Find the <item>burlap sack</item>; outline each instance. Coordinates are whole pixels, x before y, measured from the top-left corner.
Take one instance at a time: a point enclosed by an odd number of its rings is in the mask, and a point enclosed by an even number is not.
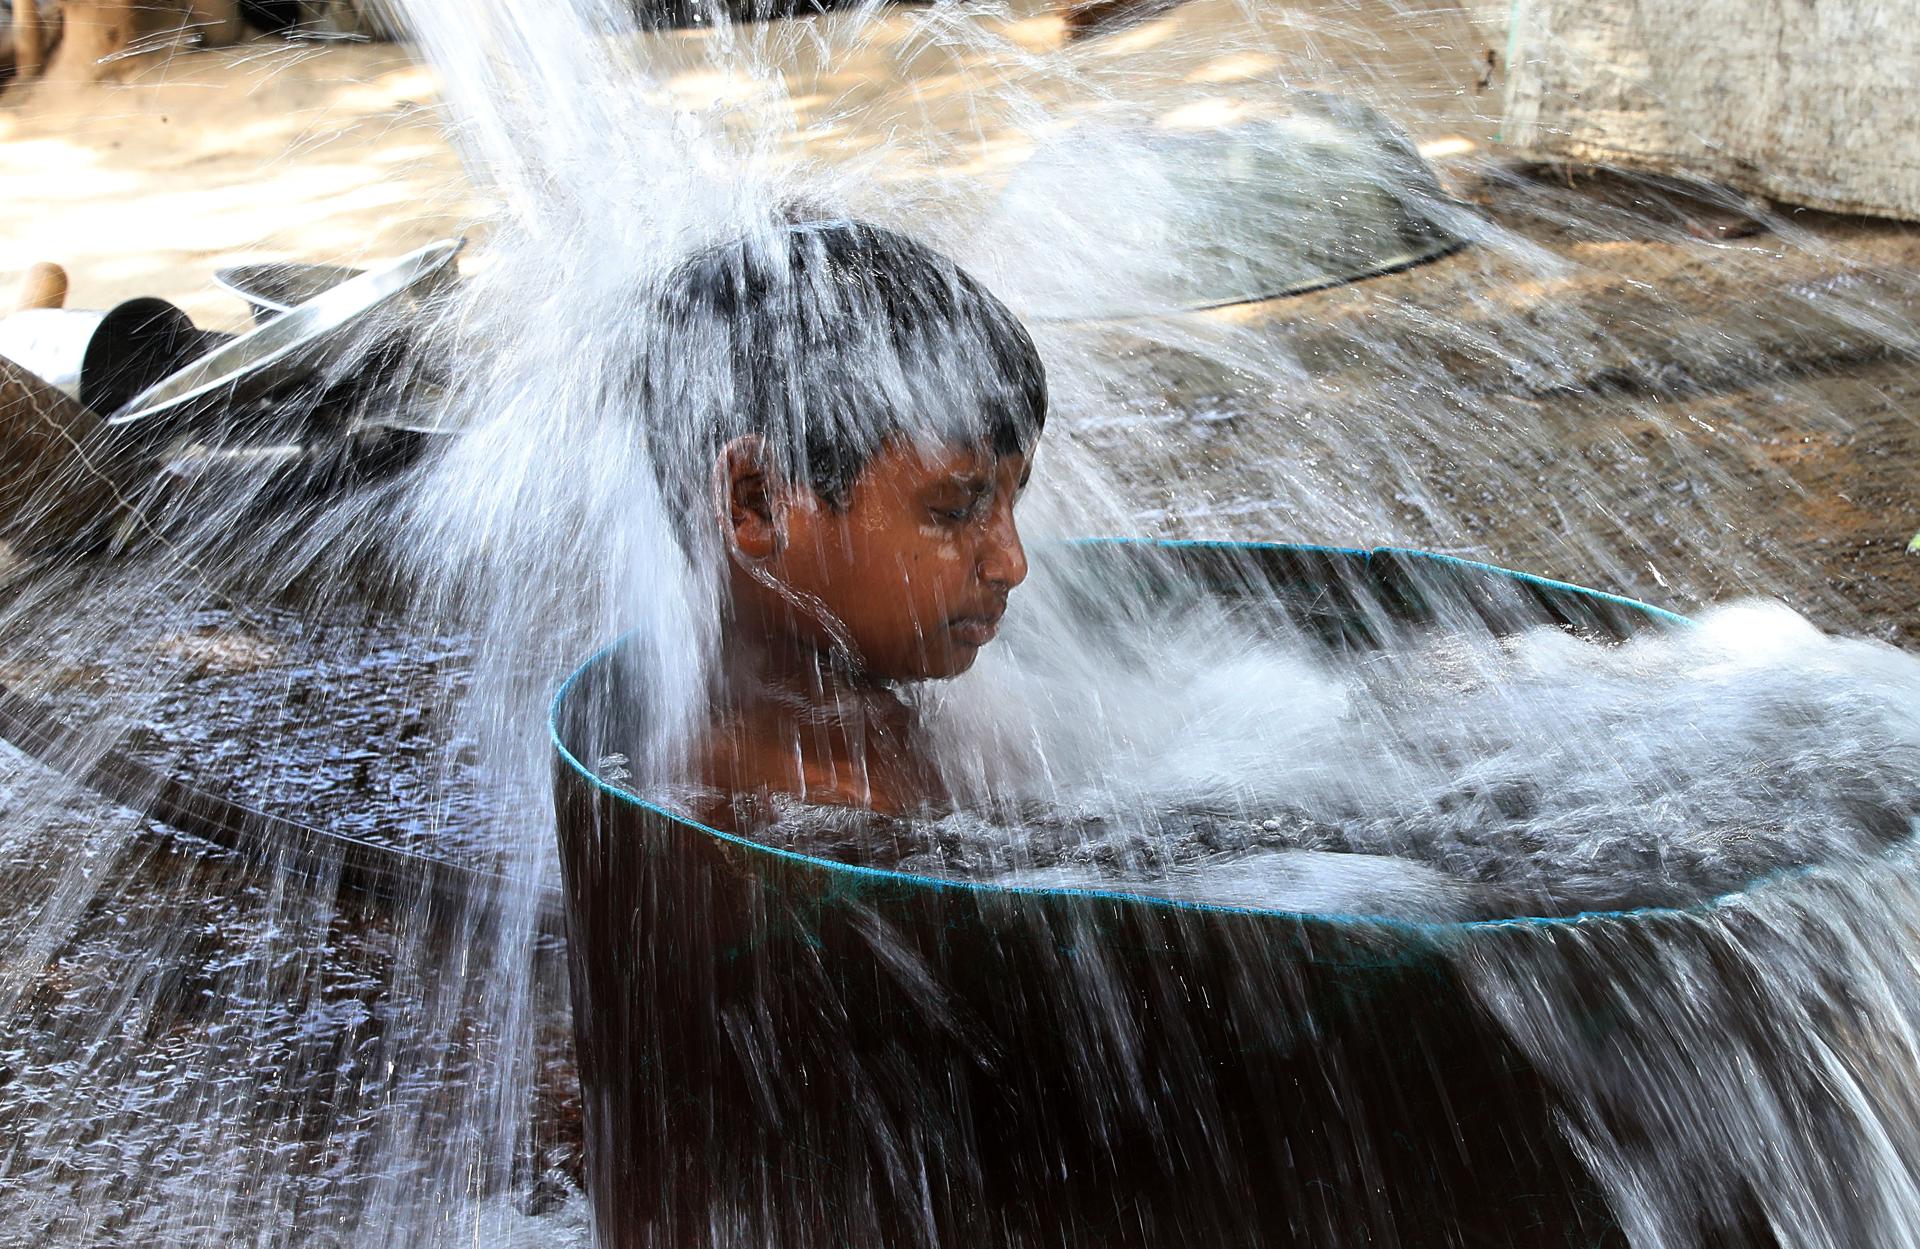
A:
[[[0,356],[0,549],[0,578],[34,557],[76,546],[106,532],[123,513],[124,502],[105,457],[99,417],[25,369]]]

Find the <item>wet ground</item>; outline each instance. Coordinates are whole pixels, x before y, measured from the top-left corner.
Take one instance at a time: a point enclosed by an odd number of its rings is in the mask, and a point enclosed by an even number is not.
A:
[[[497,1207],[491,1225],[545,1244],[576,1234],[577,1104],[558,938],[512,931],[513,902],[373,899],[327,885],[328,854],[294,865],[276,858],[272,829],[256,843],[264,855],[236,854],[107,801],[8,749],[0,759],[0,894],[14,903],[0,912],[0,1244],[203,1244],[298,1232],[306,1243],[369,1243],[365,1228],[435,1217],[414,1204],[420,1194],[448,1190]],[[116,596],[90,575],[16,589],[5,648],[7,685],[95,739],[100,749],[286,821],[496,871],[510,843],[477,778],[476,746],[445,727],[471,661],[468,641],[417,628],[397,609],[355,596],[285,597],[214,588],[157,560],[119,568],[143,593]],[[468,1089],[498,1079],[501,1046],[531,1047],[514,1154],[502,1174],[430,1174],[490,1151],[395,1146],[396,1134],[440,1143],[472,1129]],[[533,971],[531,1013],[511,1033],[490,1014],[488,951]],[[208,1175],[255,1177],[244,1184],[206,1184]]]
[[[433,1219],[420,1196],[447,1189],[500,1206],[496,1228],[526,1227],[537,1243],[565,1243],[578,1224],[566,1201],[578,1161],[577,1114],[559,945],[548,938],[534,952],[537,1018],[532,1029],[533,1111],[518,1134],[511,1174],[499,1177],[432,1174],[448,1158],[471,1159],[456,1143],[469,1126],[460,1091],[498,1071],[499,1031],[480,1013],[447,1028],[430,1025],[435,993],[394,991],[429,969],[459,967],[463,925],[421,935],[389,907],[289,897],[272,870],[139,834],[98,858],[113,883],[78,911],[76,922],[0,1022],[0,1244],[225,1244],[260,1237],[314,1244],[378,1242],[374,1229]],[[453,1149],[395,1148],[395,1137],[455,1144]],[[99,827],[101,814],[74,803],[75,823]]]
[[[78,624],[45,632],[57,661],[12,664],[9,684],[69,724],[99,725],[103,709],[115,718],[116,755],[264,812],[384,846],[427,852],[479,869],[493,866],[501,836],[479,795],[477,742],[444,729],[441,713],[461,697],[471,662],[470,638],[435,634],[414,624],[405,613],[373,611],[365,604],[245,603],[179,577],[157,586],[171,608],[115,631],[110,659],[84,659],[102,640]]]

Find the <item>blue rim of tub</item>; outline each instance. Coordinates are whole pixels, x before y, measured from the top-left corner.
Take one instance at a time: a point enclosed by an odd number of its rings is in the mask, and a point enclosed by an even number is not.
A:
[[[551,744],[561,759],[599,792],[624,803],[747,850],[850,879],[981,895],[1041,897],[1114,901],[1167,910],[1224,914],[1379,929],[1431,939],[1512,928],[1556,929],[1598,922],[1695,916],[1708,913],[1769,885],[1813,875],[1820,865],[1802,865],[1779,869],[1736,888],[1688,905],[1583,911],[1562,916],[1517,916],[1457,922],[1418,921],[1344,912],[1308,912],[1226,905],[1115,890],[1009,885],[930,876],[847,863],[779,848],[754,839],[718,830],[605,781],[573,755],[563,740],[558,722],[562,705],[580,678],[625,641],[624,635],[593,654],[567,677],[549,705],[548,727]],[[1398,547],[1356,548],[1292,543],[1099,537],[1073,540],[1075,546],[1138,546],[1232,550],[1278,550],[1349,555],[1368,561],[1377,556],[1411,556],[1498,575],[1523,584],[1571,593],[1631,610],[1667,626],[1694,627],[1688,617],[1626,597],[1455,556]]]

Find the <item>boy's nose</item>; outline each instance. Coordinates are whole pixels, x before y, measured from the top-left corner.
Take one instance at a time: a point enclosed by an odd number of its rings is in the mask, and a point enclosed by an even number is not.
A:
[[[983,580],[1009,590],[1024,582],[1028,572],[1028,565],[1011,506],[1003,504],[987,530],[980,555],[979,568]]]

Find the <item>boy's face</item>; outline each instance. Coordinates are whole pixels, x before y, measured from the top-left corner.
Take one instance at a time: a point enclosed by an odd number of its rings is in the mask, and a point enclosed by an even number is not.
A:
[[[855,480],[845,509],[836,509],[805,486],[778,486],[785,540],[771,543],[762,567],[806,606],[777,601],[751,577],[736,578],[736,590],[756,597],[763,618],[802,645],[823,651],[834,644],[834,631],[822,617],[839,622],[867,675],[895,681],[948,677],[964,672],[995,634],[1012,589],[1024,580],[1028,566],[1014,520],[1014,505],[1029,473],[1029,456],[955,446],[929,451],[898,443],[885,445]],[[745,554],[754,554],[737,504],[730,519]]]

